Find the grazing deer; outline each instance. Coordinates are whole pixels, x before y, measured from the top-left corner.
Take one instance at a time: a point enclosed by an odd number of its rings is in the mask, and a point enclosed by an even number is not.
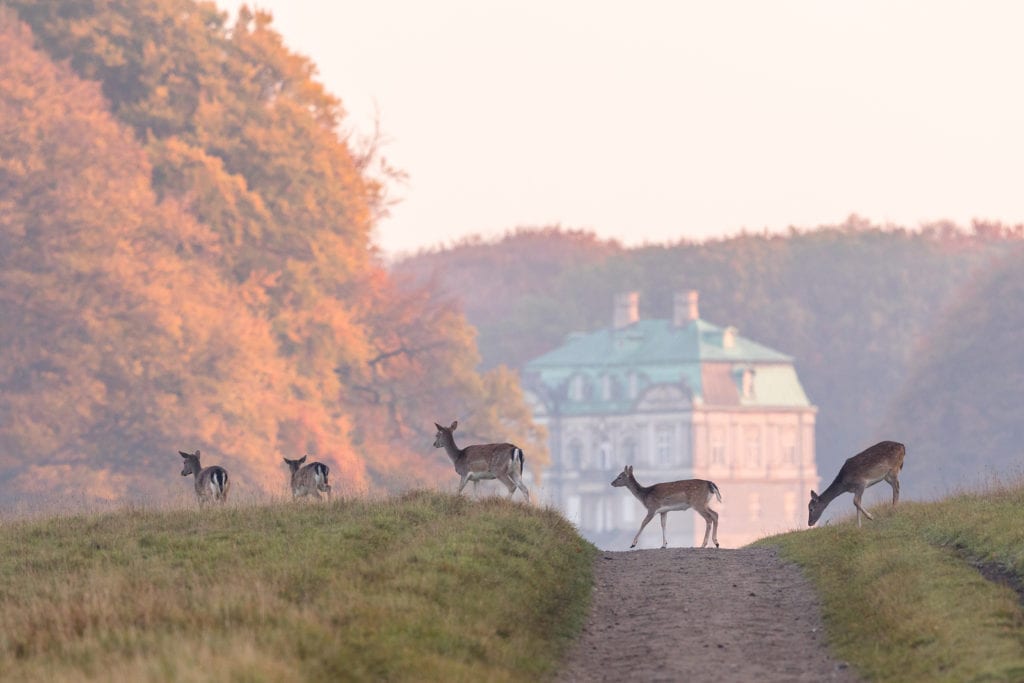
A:
[[[898,502],[900,489],[898,476],[903,464],[906,449],[903,444],[891,441],[882,441],[855,455],[846,460],[833,482],[819,495],[812,490],[808,507],[809,513],[808,526],[813,526],[831,501],[843,493],[850,492],[854,494],[853,503],[857,511],[857,525],[861,527],[861,512],[869,519],[874,519],[861,505],[861,499],[865,489],[883,480],[889,483],[893,492],[893,506]]]
[[[530,492],[524,484],[521,477],[524,467],[524,455],[522,449],[510,443],[471,445],[461,449],[456,446],[453,434],[459,422],[455,421],[448,428],[435,423],[437,433],[433,444],[435,448],[444,448],[461,478],[458,491],[460,495],[468,481],[473,481],[475,490],[478,481],[485,479],[497,479],[507,487],[510,499],[518,488],[530,502]]]
[[[706,523],[705,535],[701,547],[707,547],[709,533],[716,548],[720,546],[717,540],[718,513],[708,506],[713,495],[722,503],[721,492],[714,482],[698,479],[682,480],[655,484],[648,487],[642,486],[633,475],[633,466],[627,466],[610,484],[616,487],[625,486],[647,508],[647,513],[630,547],[635,547],[642,531],[655,515],[660,513],[663,536],[662,549],[667,547],[666,524],[667,512],[692,508],[703,517]]]
[[[230,484],[228,478],[228,473],[223,467],[217,466],[202,468],[200,464],[200,451],[196,450],[194,454],[178,451],[184,460],[184,467],[181,473],[182,476],[195,475],[194,486],[197,497],[201,505],[212,500],[222,503],[226,501]]]
[[[328,482],[329,467],[319,461],[303,465],[308,456],[304,454],[303,458],[292,460],[284,458],[284,462],[288,465],[290,472],[290,482],[293,495],[293,499],[312,495],[318,499],[321,499],[320,492],[325,492],[330,498],[331,488]]]

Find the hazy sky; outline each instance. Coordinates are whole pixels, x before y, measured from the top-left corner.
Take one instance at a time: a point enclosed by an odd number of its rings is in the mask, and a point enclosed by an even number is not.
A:
[[[271,11],[288,47],[313,59],[328,90],[341,98],[349,114],[346,125],[368,133],[376,115],[389,141],[383,152],[390,162],[410,174],[408,184],[394,189],[403,200],[378,227],[377,242],[387,253],[446,244],[469,234],[496,236],[514,227],[559,224],[633,244],[838,222],[854,212],[876,222],[908,225],[945,218],[967,225],[973,217],[1024,222],[1024,2],[776,2],[721,2],[560,0],[500,2],[472,0],[325,2],[318,0],[261,0],[249,4]],[[233,13],[241,2],[217,0]]]

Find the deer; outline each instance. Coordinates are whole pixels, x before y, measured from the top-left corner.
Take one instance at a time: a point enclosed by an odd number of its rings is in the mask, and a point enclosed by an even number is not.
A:
[[[178,452],[184,460],[184,467],[180,476],[194,475],[195,479],[194,483],[195,493],[201,505],[213,500],[222,503],[226,502],[228,492],[230,485],[227,471],[222,467],[216,465],[204,468],[200,465],[200,452],[197,448],[196,453]]]
[[[624,469],[610,484],[614,487],[626,487],[647,508],[647,513],[629,548],[636,547],[641,533],[656,514],[660,514],[663,537],[662,549],[667,548],[666,524],[668,511],[692,509],[702,516],[706,523],[706,531],[701,548],[707,547],[709,535],[718,549],[717,533],[719,514],[709,507],[712,497],[716,497],[718,502],[722,502],[721,492],[715,483],[700,479],[691,479],[660,483],[649,486],[642,486],[633,475],[633,466],[627,465]]]
[[[903,465],[906,449],[902,443],[891,441],[882,441],[847,459],[834,480],[820,495],[811,489],[810,493],[808,526],[814,526],[829,503],[843,493],[852,492],[854,506],[857,512],[857,526],[861,528],[861,513],[870,520],[874,519],[870,513],[862,507],[861,500],[865,489],[883,480],[890,484],[893,494],[892,503],[895,507],[899,499],[900,485],[898,475]]]
[[[510,443],[502,443],[471,445],[461,449],[456,446],[453,433],[458,425],[457,419],[447,428],[435,422],[437,430],[433,448],[443,448],[451,459],[457,473],[461,478],[457,493],[461,494],[467,483],[473,480],[475,492],[478,480],[497,479],[507,487],[510,499],[518,488],[527,500],[531,501],[530,492],[521,479],[524,468],[525,458],[522,449]]]
[[[288,465],[290,472],[290,484],[294,499],[312,495],[319,500],[321,492],[325,492],[330,499],[331,487],[328,482],[329,467],[321,462],[315,462],[304,464],[308,456],[304,454],[300,459],[293,459],[283,458],[284,462]]]

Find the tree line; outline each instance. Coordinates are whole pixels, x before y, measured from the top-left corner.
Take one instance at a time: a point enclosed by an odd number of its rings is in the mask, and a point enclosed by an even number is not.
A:
[[[478,328],[484,366],[517,366],[561,344],[568,333],[610,326],[614,293],[639,290],[642,317],[671,317],[673,292],[697,288],[702,317],[719,325],[735,325],[743,335],[793,356],[808,396],[818,406],[817,451],[822,478],[832,477],[845,459],[882,438],[907,443],[906,496],[939,495],[985,471],[990,479],[1008,476],[1021,455],[1019,436],[1024,416],[1019,377],[1024,357],[1016,337],[1024,326],[1024,309],[1020,303],[1022,226],[977,221],[965,229],[944,221],[911,229],[851,217],[841,224],[790,230],[783,234],[747,233],[724,239],[626,248],[583,232],[550,227],[516,229],[496,240],[468,239],[445,248],[422,252],[395,264],[394,271],[417,282],[434,281],[449,295],[461,297],[469,321]]]
[[[71,494],[106,499],[165,495],[168,477],[177,477],[178,449],[216,454],[237,479],[271,491],[281,488],[280,456],[310,454],[333,463],[338,490],[396,489],[435,481],[448,473],[449,463],[430,448],[433,421],[459,418],[480,440],[517,440],[540,463],[545,457],[543,434],[532,424],[514,373],[497,365],[481,373],[474,334],[455,301],[431,285],[401,286],[384,267],[370,235],[386,209],[387,169],[375,163],[373,149],[355,149],[346,133],[342,102],[317,83],[315,64],[287,49],[267,14],[243,9],[233,21],[211,3],[182,0],[129,0],[95,3],[4,0],[0,11],[0,322],[0,501]]]

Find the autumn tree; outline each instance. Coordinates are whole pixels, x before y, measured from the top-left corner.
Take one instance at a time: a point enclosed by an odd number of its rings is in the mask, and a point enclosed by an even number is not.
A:
[[[9,490],[84,490],[90,495],[120,499],[128,490],[158,496],[169,484],[151,473],[173,472],[176,449],[199,447],[215,456],[250,490],[284,488],[279,456],[308,452],[331,461],[347,492],[362,491],[374,485],[400,489],[405,472],[421,471],[419,483],[438,481],[443,469],[426,460],[419,431],[433,408],[491,411],[486,401],[501,401],[503,421],[527,433],[533,428],[514,395],[493,397],[475,367],[478,358],[472,332],[459,312],[429,288],[410,296],[395,288],[376,257],[369,235],[382,209],[382,187],[338,134],[342,105],[316,82],[313,63],[288,51],[265,13],[242,10],[233,25],[214,5],[183,0],[68,2],[12,1],[3,15],[1,120],[14,122],[0,139],[2,297],[0,415],[18,415],[0,426],[0,477],[14,482]]]

